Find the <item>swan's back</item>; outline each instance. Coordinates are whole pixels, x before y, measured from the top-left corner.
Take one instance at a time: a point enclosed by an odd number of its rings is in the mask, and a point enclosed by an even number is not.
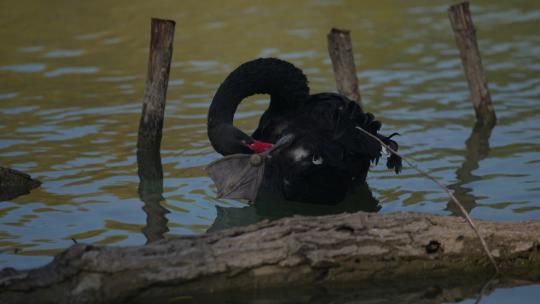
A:
[[[341,95],[333,93],[312,94],[297,110],[280,115],[267,115],[253,134],[253,138],[264,141],[275,142],[280,138],[289,134],[294,135],[295,141],[272,158],[271,167],[269,178],[274,177],[273,186],[281,189],[287,199],[323,203],[337,203],[343,199],[353,184],[364,183],[371,163],[377,162],[381,156],[381,145],[358,129],[359,127],[377,136],[392,147],[397,149],[397,144],[390,139],[377,133],[381,127],[381,123],[373,118],[372,114],[363,112],[361,108],[354,102]],[[390,167],[399,172],[402,163],[392,160]]]

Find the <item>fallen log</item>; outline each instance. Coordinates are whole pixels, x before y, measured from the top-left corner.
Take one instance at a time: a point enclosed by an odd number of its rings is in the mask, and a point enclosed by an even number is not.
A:
[[[485,280],[494,272],[476,236],[462,218],[410,213],[378,214],[359,212],[358,213],[311,217],[294,217],[195,236],[187,236],[161,240],[146,246],[122,247],[111,247],[77,244],[55,257],[54,261],[41,268],[24,271],[5,269],[0,273],[0,302],[87,303],[132,300],[152,294],[154,288],[168,288],[178,295],[186,296],[235,290],[255,290],[280,287],[342,284],[346,282],[387,282],[403,280],[410,282],[417,280],[433,282],[438,279],[462,278]],[[540,277],[540,221],[510,222],[476,221],[499,264],[502,277],[538,281]]]

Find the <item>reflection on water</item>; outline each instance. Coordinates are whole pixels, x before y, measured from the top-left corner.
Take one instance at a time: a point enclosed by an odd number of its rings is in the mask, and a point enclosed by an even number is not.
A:
[[[436,282],[419,279],[412,279],[408,281],[393,281],[380,284],[374,282],[344,283],[331,285],[263,290],[255,292],[243,292],[211,293],[187,296],[183,293],[176,291],[174,287],[157,287],[147,292],[137,303],[143,303],[153,301],[167,302],[182,299],[190,303],[232,303],[236,304],[253,303],[282,304],[297,303],[334,304],[341,303],[345,304],[423,303],[427,304],[438,303],[460,303],[464,304],[483,303],[517,303],[530,304],[537,303],[537,296],[540,292],[540,285],[528,285],[528,281],[494,280],[487,283],[486,281],[455,277],[440,280]]]
[[[472,172],[479,168],[479,162],[487,157],[489,152],[489,139],[495,124],[489,124],[485,125],[481,123],[476,123],[472,130],[470,135],[466,142],[466,153],[465,160],[461,166],[456,172],[456,177],[458,181],[448,186],[453,191],[455,196],[463,206],[468,213],[477,205],[476,201],[478,198],[471,193],[472,189],[465,186],[469,183],[477,180],[481,180],[481,177],[475,176]],[[447,209],[452,212],[453,215],[461,215],[461,212],[457,206],[451,201],[449,201]]]
[[[163,191],[163,172],[159,144],[156,145],[140,145],[137,150],[137,156],[138,174],[140,179],[138,189],[139,196],[144,205],[143,209],[146,214],[146,224],[142,231],[147,240],[147,244],[164,238],[164,234],[168,231],[166,214],[170,212],[160,204],[164,199],[162,195]]]
[[[72,244],[72,238],[80,242],[121,246],[140,244],[162,237],[202,233],[211,228],[284,215],[318,213],[313,206],[280,203],[246,207],[243,202],[215,199],[215,190],[203,167],[220,156],[210,147],[206,133],[206,113],[211,99],[219,84],[236,65],[259,56],[274,56],[289,60],[306,72],[313,92],[335,91],[334,79],[326,45],[326,34],[332,26],[351,29],[364,106],[384,122],[383,133],[401,132],[400,151],[415,158],[421,167],[452,187],[468,206],[473,217],[496,220],[540,219],[540,106],[540,37],[538,33],[540,1],[475,1],[471,7],[493,101],[499,119],[495,130],[472,130],[474,112],[469,100],[468,90],[446,11],[448,3],[437,1],[324,1],[314,0],[258,2],[244,1],[152,1],[132,0],[72,2],[74,1],[0,1],[0,54],[0,165],[20,170],[44,182],[29,195],[0,203],[0,267],[28,268],[49,262],[52,255]],[[136,144],[147,59],[150,19],[155,16],[177,20],[177,25],[161,151],[163,179],[143,181],[137,175]],[[410,168],[395,176],[381,165],[373,167],[368,179],[370,190],[380,203],[366,203],[381,212],[410,211],[450,214],[454,212],[445,193]],[[266,96],[256,96],[241,105],[235,123],[248,132],[254,128],[267,104]],[[363,209],[351,201],[349,206],[334,206],[320,213]],[[368,193],[359,194],[360,206]]]
[[[338,204],[334,205],[324,205],[287,201],[280,195],[274,192],[265,191],[262,189],[257,198],[255,204],[240,208],[227,207],[216,206],[217,211],[217,215],[213,224],[209,227],[208,232],[211,232],[233,227],[242,226],[256,223],[262,220],[273,220],[289,216],[298,215],[313,216],[329,214],[335,214],[347,212],[350,213],[358,211],[373,212],[378,212],[381,208],[378,201],[374,197],[367,184],[362,184],[355,187],[345,200]]]

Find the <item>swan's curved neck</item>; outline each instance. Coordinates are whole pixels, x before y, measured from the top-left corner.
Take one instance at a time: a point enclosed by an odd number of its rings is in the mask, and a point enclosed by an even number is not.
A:
[[[241,65],[230,74],[219,87],[212,101],[208,115],[208,134],[211,142],[217,152],[230,154],[231,150],[235,153],[244,153],[241,151],[237,151],[239,143],[232,141],[237,141],[240,136],[230,137],[229,133],[233,124],[234,115],[240,102],[246,97],[256,94],[269,94],[271,99],[268,111],[276,114],[293,110],[309,98],[309,90],[306,78],[302,71],[290,63],[274,58],[263,58],[254,60]],[[242,132],[235,128],[234,133]]]

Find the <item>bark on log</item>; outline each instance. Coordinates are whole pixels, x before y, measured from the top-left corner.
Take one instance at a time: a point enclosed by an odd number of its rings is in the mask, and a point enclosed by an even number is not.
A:
[[[20,171],[4,167],[0,167],[0,201],[10,200],[22,195],[30,193],[31,190],[37,188],[42,184],[39,180],[32,179],[30,175]]]
[[[356,73],[356,68],[354,60],[354,56],[352,48],[352,44],[349,31],[337,29],[333,28],[327,36],[329,53],[333,66],[338,92],[361,105],[361,97],[358,86],[358,81]]]
[[[476,32],[469,9],[469,3],[465,2],[450,7],[448,11],[450,21],[455,35],[456,43],[459,49],[462,63],[468,83],[472,102],[475,110],[477,121],[486,125],[494,125],[496,122],[496,117],[486,79],[481,59],[476,37]]]
[[[0,302],[87,303],[150,299],[157,294],[174,296],[195,297],[202,294],[239,290],[244,291],[295,286],[339,286],[347,282],[357,282],[357,287],[367,284],[404,281],[414,285],[418,282],[428,282],[432,285],[439,280],[451,280],[458,281],[462,279],[486,281],[494,271],[473,231],[462,218],[413,213],[378,214],[360,212],[356,213],[314,217],[295,217],[212,233],[163,240],[144,246],[117,248],[77,244],[57,256],[53,262],[42,268],[27,271],[3,270],[0,276]],[[538,281],[540,277],[540,221],[500,222],[476,221],[499,263],[502,277]]]

